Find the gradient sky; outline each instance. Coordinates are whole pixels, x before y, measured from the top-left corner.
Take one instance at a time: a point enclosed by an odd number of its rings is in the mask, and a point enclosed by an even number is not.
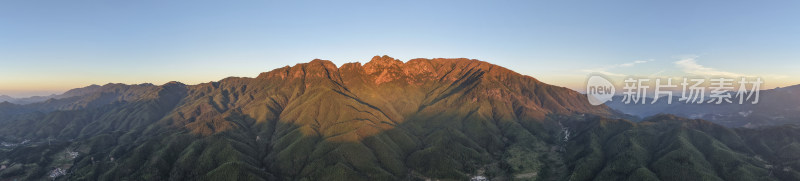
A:
[[[765,79],[767,89],[800,83],[800,1],[595,1],[589,2],[567,1],[412,1],[390,2],[356,1],[293,1],[289,2],[247,1],[236,3],[217,1],[139,0],[135,1],[35,0],[0,0],[0,93],[17,97],[60,93],[68,89],[109,82],[135,84],[146,82],[160,84],[174,80],[190,84],[214,81],[230,76],[255,77],[261,72],[318,58],[331,60],[338,65],[349,62],[365,62],[375,55],[387,55],[406,61],[412,58],[463,57],[484,60],[537,78],[548,83],[581,90],[588,73],[599,72],[611,75],[672,76],[712,74],[759,76]]]

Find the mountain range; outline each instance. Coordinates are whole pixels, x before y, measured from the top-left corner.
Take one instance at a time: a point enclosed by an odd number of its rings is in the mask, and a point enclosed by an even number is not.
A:
[[[606,103],[607,106],[625,113],[640,117],[646,117],[661,114],[672,114],[684,117],[702,119],[711,121],[715,123],[730,127],[746,127],[751,128],[767,126],[777,126],[787,124],[791,124],[796,125],[800,124],[800,85],[786,87],[759,91],[759,101],[753,105],[754,98],[742,104],[737,102],[717,104],[711,103],[698,104],[694,103],[688,104],[684,101],[680,101],[678,96],[672,97],[672,105],[666,101],[667,97],[662,97],[657,103],[651,104],[653,98],[646,98],[645,101],[649,104],[626,104],[622,102],[624,96],[615,96],[611,102]],[[728,92],[733,96],[736,92]]]
[[[0,95],[0,102],[7,102],[15,104],[27,104],[45,101],[49,99],[56,98],[57,95],[53,94],[55,95],[43,96],[34,96],[23,98],[16,98],[6,95]]]
[[[386,56],[375,56],[367,63],[349,63],[338,66],[327,60],[315,60],[262,73],[255,78],[235,77],[194,85],[170,82],[163,85],[141,84],[137,85],[111,84],[70,90],[60,97],[23,105],[6,102],[0,104],[0,180],[57,180],[462,180],[487,178],[495,180],[800,180],[800,128],[790,125],[749,128],[731,128],[700,119],[691,119],[661,113],[635,122],[630,116],[604,105],[591,106],[584,95],[564,87],[554,86],[490,63],[469,59],[413,59],[405,62]]]

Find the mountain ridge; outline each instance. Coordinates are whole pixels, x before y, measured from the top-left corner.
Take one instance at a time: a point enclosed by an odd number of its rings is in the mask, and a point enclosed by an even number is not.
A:
[[[377,56],[365,64],[348,63],[338,67],[332,62],[318,59],[261,73],[255,78],[231,77],[218,81],[191,85],[173,82],[158,86],[147,84],[134,85],[112,84],[91,88],[90,94],[29,105],[0,104],[0,113],[13,115],[0,118],[0,141],[11,144],[0,148],[0,164],[8,166],[9,170],[0,170],[0,178],[46,179],[48,173],[65,173],[51,178],[61,180],[221,180],[392,180],[441,179],[464,180],[479,176],[495,179],[544,180],[590,180],[594,177],[612,179],[663,178],[674,181],[674,173],[716,180],[775,179],[763,164],[781,164],[781,168],[798,168],[786,157],[771,157],[766,161],[753,160],[752,155],[759,153],[787,154],[794,152],[789,148],[770,153],[777,145],[790,144],[797,140],[772,141],[756,138],[747,141],[751,143],[768,142],[763,148],[753,151],[741,146],[742,139],[738,134],[761,135],[761,132],[739,132],[704,121],[666,116],[651,118],[665,121],[632,122],[622,119],[623,115],[605,106],[590,106],[584,95],[563,87],[553,86],[489,63],[467,59],[412,59],[405,63],[387,56]],[[693,169],[676,170],[674,164],[694,164]],[[705,158],[712,153],[731,155],[724,158]],[[657,156],[621,159],[626,154]],[[793,128],[786,128],[785,134],[799,132]],[[791,178],[796,172],[788,171],[786,178]],[[29,112],[13,112],[26,108]]]

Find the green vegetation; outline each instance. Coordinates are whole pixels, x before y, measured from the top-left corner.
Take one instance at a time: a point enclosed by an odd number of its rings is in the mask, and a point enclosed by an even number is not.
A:
[[[501,180],[798,180],[800,165],[800,129],[791,126],[759,129],[730,129],[700,120],[691,120],[665,115],[653,117],[637,123],[618,118],[625,117],[604,106],[590,106],[582,95],[565,88],[548,85],[533,79],[484,62],[462,59],[418,59],[403,63],[386,56],[375,58],[368,64],[350,63],[338,68],[328,61],[316,60],[263,73],[258,78],[228,78],[220,81],[188,86],[178,83],[170,83],[162,86],[113,84],[93,88],[85,94],[28,106],[1,105],[0,113],[7,115],[0,120],[0,141],[17,144],[0,148],[1,179],[49,180],[54,170],[64,169],[64,175],[56,175],[56,180],[418,180],[422,179],[465,180],[478,175]]]

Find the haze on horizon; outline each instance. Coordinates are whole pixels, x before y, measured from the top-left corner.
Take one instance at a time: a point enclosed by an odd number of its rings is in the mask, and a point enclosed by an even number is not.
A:
[[[348,62],[367,62],[374,55],[388,55],[404,61],[414,58],[466,58],[477,59],[505,67],[547,83],[581,90],[588,73],[599,72],[614,77],[629,75],[645,76],[730,75],[763,77],[766,81],[764,89],[800,84],[800,51],[800,24],[796,23],[800,2],[771,2],[685,1],[651,2],[627,1],[615,3],[593,2],[586,3],[554,1],[548,2],[505,1],[492,3],[477,1],[428,2],[424,1],[389,2],[351,1],[343,2],[255,2],[247,4],[232,4],[210,1],[150,1],[110,2],[88,1],[33,1],[13,0],[0,3],[0,95],[19,97],[47,95],[93,84],[120,83],[134,84],[145,83],[161,84],[172,81],[194,84],[218,80],[230,76],[253,77],[276,68],[306,62],[316,58],[330,60],[339,66]]]

